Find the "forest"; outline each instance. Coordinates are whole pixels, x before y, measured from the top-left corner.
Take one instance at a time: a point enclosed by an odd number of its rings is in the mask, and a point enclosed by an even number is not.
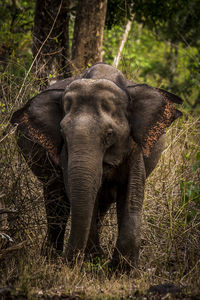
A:
[[[1,173],[0,208],[0,299],[200,299],[200,111],[200,6],[198,0],[169,0],[163,1],[151,0],[0,0],[0,109],[1,113],[0,138]],[[99,62],[115,67],[132,83],[143,84],[178,95],[183,101],[182,105],[174,105],[183,114],[166,129],[166,141],[164,150],[156,167],[146,181],[141,226],[141,242],[138,266],[129,265],[129,271],[121,269],[113,269],[110,265],[119,231],[115,202],[111,205],[102,223],[100,234],[100,241],[104,255],[75,262],[71,264],[63,260],[62,256],[49,260],[43,253],[48,228],[42,182],[34,176],[20,151],[16,141],[17,125],[11,123],[13,113],[22,107],[32,98],[48,89],[58,81],[81,77],[84,72]],[[65,247],[69,240],[72,217],[70,215],[64,237]]]

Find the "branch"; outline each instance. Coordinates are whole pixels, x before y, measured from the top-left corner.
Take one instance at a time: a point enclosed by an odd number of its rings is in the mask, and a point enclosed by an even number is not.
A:
[[[9,247],[10,248],[0,250],[0,258],[1,258],[6,255],[11,253],[12,252],[20,249],[23,248],[26,242],[27,241],[24,241],[16,245]]]
[[[17,213],[17,210],[10,209],[6,208],[0,208],[0,214],[9,213]]]

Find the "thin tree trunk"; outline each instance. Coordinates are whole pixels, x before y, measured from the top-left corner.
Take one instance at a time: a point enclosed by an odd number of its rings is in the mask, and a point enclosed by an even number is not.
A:
[[[169,87],[170,88],[173,86],[174,78],[176,74],[177,65],[178,51],[178,44],[171,44],[170,50],[171,64],[171,74],[170,78]]]
[[[102,61],[102,48],[103,36],[106,14],[107,4],[107,0],[83,0],[78,2],[74,30],[74,34],[72,48],[72,61],[75,70],[77,69],[81,71],[86,67],[97,62]]]
[[[129,20],[127,24],[123,35],[122,38],[120,45],[118,49],[117,55],[116,55],[114,59],[113,66],[117,68],[120,60],[121,54],[122,52],[127,39],[129,32],[130,31],[133,19],[131,20]]]
[[[136,44],[139,44],[141,39],[142,32],[143,26],[142,24],[138,24],[138,38],[136,40]]]
[[[70,76],[70,71],[68,59],[69,59],[69,38],[68,34],[69,12],[70,0],[42,0],[44,1],[37,0],[36,4],[33,34],[33,55],[35,59],[35,66],[36,76],[44,81],[44,84],[51,81],[52,77],[56,79]]]

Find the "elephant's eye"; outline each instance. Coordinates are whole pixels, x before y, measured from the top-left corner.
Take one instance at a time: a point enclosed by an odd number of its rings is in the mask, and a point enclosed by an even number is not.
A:
[[[115,143],[115,134],[113,130],[114,129],[109,128],[111,129],[108,129],[104,137],[104,143],[105,143],[107,147],[109,147]]]
[[[112,108],[110,104],[106,101],[102,101],[101,106],[102,110],[105,112],[110,113],[112,110]]]

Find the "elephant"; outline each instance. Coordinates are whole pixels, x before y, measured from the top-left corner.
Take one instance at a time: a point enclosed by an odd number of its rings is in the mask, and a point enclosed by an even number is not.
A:
[[[165,146],[165,129],[182,114],[174,105],[183,103],[180,97],[162,89],[143,84],[130,81],[116,68],[104,63],[97,63],[87,69],[79,76],[64,79],[55,83],[31,99],[20,109],[12,115],[11,124],[16,125],[17,144],[31,170],[43,184],[44,198],[47,220],[47,229],[46,254],[53,253],[64,256],[65,261],[71,262],[80,255],[102,255],[99,234],[101,225],[104,217],[112,203],[116,203],[118,234],[111,261],[112,265],[116,266],[122,263],[137,266],[139,257],[141,222],[145,183],[146,179],[155,167]],[[71,225],[69,237],[66,247],[64,249],[64,240],[66,224],[71,214]]]

